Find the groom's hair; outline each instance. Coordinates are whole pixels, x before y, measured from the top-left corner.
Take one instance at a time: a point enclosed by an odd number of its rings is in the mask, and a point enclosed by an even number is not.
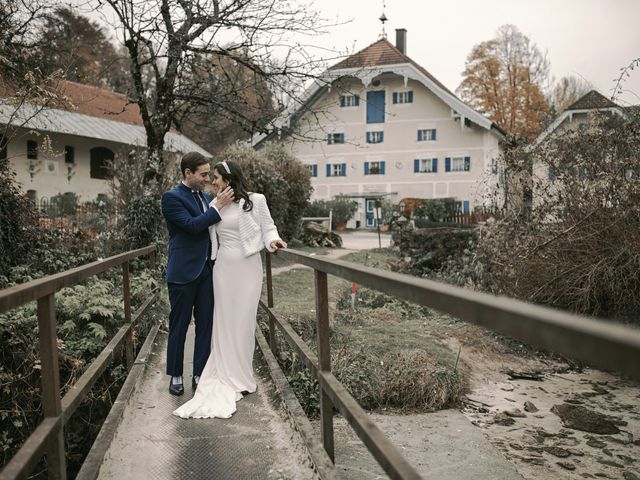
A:
[[[186,169],[188,169],[192,172],[195,172],[201,165],[209,163],[209,160],[203,155],[198,152],[193,151],[185,154],[182,158],[180,165],[180,167],[184,178]]]

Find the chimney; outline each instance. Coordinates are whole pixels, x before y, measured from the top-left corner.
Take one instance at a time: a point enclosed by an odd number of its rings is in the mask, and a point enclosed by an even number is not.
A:
[[[399,29],[396,29],[396,47],[402,52],[400,53],[406,54],[406,40],[407,30],[403,28]]]

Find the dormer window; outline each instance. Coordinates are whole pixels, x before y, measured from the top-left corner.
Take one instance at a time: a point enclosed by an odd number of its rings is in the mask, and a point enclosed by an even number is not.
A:
[[[413,91],[402,91],[398,92],[393,92],[393,104],[404,104],[413,103]]]

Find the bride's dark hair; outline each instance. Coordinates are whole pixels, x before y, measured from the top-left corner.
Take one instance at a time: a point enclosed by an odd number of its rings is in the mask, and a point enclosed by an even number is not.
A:
[[[251,211],[254,203],[250,200],[247,188],[247,183],[245,178],[239,165],[232,161],[228,160],[215,164],[214,169],[222,178],[234,191],[234,202],[238,202],[240,199],[244,199],[245,202],[243,206],[243,211]]]

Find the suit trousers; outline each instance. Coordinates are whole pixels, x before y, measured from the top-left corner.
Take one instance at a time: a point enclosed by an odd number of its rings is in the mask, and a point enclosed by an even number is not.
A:
[[[211,262],[207,260],[199,276],[191,282],[184,284],[168,283],[168,292],[171,309],[169,316],[169,333],[167,349],[167,359],[166,374],[173,376],[183,376],[184,350],[186,335],[192,316],[195,322],[195,340],[193,360],[193,375],[201,375],[211,351],[211,341],[214,299],[213,294]]]

